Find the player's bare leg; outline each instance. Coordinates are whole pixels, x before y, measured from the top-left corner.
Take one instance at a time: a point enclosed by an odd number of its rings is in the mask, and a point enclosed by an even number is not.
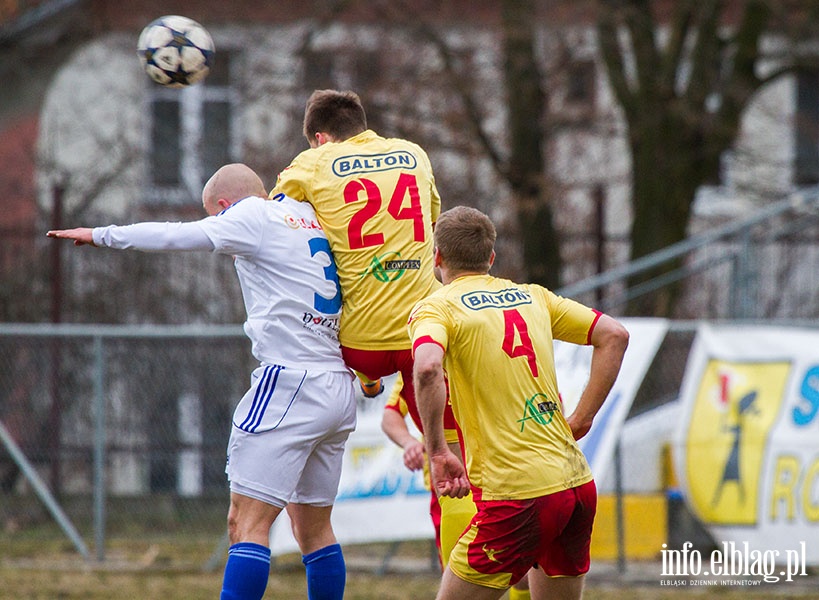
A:
[[[523,578],[509,589],[509,600],[531,600],[528,578],[528,572]]]
[[[228,516],[228,528],[231,545],[225,570],[220,600],[261,600],[267,585],[270,567],[269,530],[272,524],[281,512],[282,508],[231,491],[231,501]]]
[[[250,542],[266,546],[269,546],[269,532],[270,528],[282,509],[262,501],[235,493],[231,493],[231,501],[228,516],[228,531],[231,544],[242,542]]]
[[[308,554],[326,546],[337,543],[330,521],[332,506],[319,506],[291,503],[286,509],[290,517],[294,536],[303,554]]]
[[[341,547],[337,542],[330,521],[332,506],[315,506],[291,503],[286,508],[290,517],[294,536],[303,554],[302,561],[306,568],[308,591],[310,597],[338,600],[342,600],[346,581],[346,568]]]
[[[486,587],[465,581],[454,574],[450,568],[446,568],[443,575],[441,585],[436,600],[496,600],[502,596],[507,590]]]
[[[545,574],[542,569],[531,569],[528,574],[529,586],[532,600],[579,600],[582,596],[585,576],[573,577],[550,577]]]

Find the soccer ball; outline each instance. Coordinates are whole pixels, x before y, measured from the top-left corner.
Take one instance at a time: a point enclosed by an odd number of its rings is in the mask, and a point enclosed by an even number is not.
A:
[[[183,16],[169,15],[158,18],[145,27],[139,36],[137,53],[145,70],[152,80],[164,86],[179,88],[199,82],[207,75],[212,64],[215,50],[211,36],[204,27],[192,19]]]

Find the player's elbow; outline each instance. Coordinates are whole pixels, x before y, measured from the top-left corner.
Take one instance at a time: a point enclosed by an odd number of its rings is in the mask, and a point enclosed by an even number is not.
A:
[[[612,319],[614,325],[609,335],[609,343],[613,351],[621,356],[624,355],[629,343],[630,335],[627,329],[618,321]]]
[[[442,365],[441,361],[431,357],[419,360],[417,357],[414,366],[414,376],[416,389],[428,388],[434,385],[442,376]]]
[[[613,318],[603,314],[594,332],[592,342],[594,346],[606,349],[616,355],[622,356],[625,352],[628,346],[630,334],[626,328],[620,322]]]

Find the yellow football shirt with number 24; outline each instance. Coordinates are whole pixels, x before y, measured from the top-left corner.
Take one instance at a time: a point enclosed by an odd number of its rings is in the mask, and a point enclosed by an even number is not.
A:
[[[411,347],[405,324],[414,303],[441,286],[434,277],[432,226],[440,212],[440,200],[428,156],[418,145],[402,139],[380,137],[374,131],[368,130],[342,142],[326,144],[301,152],[279,176],[270,198],[280,193],[312,204],[328,239],[337,265],[343,304],[339,338],[342,345],[352,348],[371,350],[399,350]]]

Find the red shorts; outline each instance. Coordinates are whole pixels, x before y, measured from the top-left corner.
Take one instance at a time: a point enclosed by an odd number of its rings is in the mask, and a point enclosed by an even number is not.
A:
[[[348,367],[361,373],[372,380],[391,375],[397,372],[402,373],[403,387],[401,394],[407,405],[409,414],[419,431],[423,432],[423,429],[415,398],[413,382],[413,357],[411,349],[395,350],[369,350],[355,349],[342,346],[342,352],[344,360]],[[448,402],[444,415],[444,428],[449,429],[456,429],[456,423],[450,406]]]
[[[501,589],[511,586],[521,579],[532,566],[539,565],[548,576],[580,576],[588,571],[590,563],[589,552],[593,522],[596,512],[597,496],[595,483],[591,481],[580,486],[533,499],[498,501],[476,501],[478,512],[452,552],[449,565],[453,572],[462,579],[478,585]]]

